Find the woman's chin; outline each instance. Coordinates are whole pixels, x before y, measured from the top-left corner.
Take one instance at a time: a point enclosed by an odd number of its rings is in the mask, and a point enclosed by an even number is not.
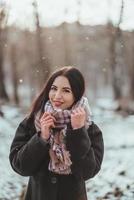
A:
[[[53,108],[57,110],[63,110],[62,106],[57,106],[53,105]]]
[[[73,106],[66,106],[65,104],[59,105],[55,105],[57,104],[52,103],[53,108],[57,110],[59,109],[60,110],[64,110],[69,109]]]

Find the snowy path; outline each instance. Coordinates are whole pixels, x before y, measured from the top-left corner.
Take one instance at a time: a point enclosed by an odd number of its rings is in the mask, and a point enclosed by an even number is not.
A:
[[[95,178],[87,182],[87,188],[89,200],[106,200],[104,199],[113,200],[134,200],[134,175],[133,171],[134,161],[133,157],[134,153],[134,117],[131,117],[124,119],[122,117],[111,114],[102,113],[104,114],[99,117],[96,117],[96,121],[102,129],[104,137],[105,147],[105,155],[101,171]],[[24,184],[26,183],[27,179],[16,174],[11,168],[8,159],[9,150],[14,134],[17,125],[23,117],[23,116],[18,113],[22,113],[15,108],[4,107],[5,117],[7,119],[0,118],[0,180],[0,200],[19,200],[19,196],[22,190]]]

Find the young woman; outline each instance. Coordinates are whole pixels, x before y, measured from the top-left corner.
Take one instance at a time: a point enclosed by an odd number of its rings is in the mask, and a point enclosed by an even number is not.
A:
[[[87,98],[83,96],[85,89],[85,84],[84,79],[81,73],[77,68],[71,67],[65,67],[58,70],[51,75],[42,91],[37,98],[32,108],[31,112],[19,125],[11,146],[10,157],[11,166],[17,173],[23,176],[30,176],[26,194],[25,196],[25,200],[87,200],[87,197],[85,185],[85,181],[95,176],[100,171],[104,151],[103,140],[101,131],[96,124],[92,121],[90,109]]]

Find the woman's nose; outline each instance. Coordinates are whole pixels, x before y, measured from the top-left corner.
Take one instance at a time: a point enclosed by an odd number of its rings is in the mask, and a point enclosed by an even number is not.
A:
[[[56,91],[55,96],[55,98],[61,98],[62,96],[62,95],[61,91]]]

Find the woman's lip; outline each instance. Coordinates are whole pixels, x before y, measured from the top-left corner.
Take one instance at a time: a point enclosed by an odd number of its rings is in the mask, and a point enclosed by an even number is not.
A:
[[[53,101],[54,105],[57,106],[61,106],[59,105],[63,104],[63,102],[57,101]]]

